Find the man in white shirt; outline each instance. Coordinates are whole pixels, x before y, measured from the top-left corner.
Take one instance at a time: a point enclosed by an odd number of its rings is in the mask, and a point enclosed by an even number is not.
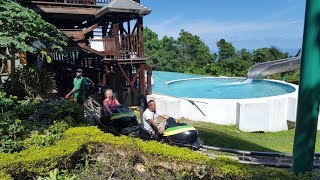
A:
[[[144,110],[142,121],[143,126],[145,130],[152,134],[161,134],[164,132],[165,128],[163,126],[162,127],[158,121],[158,117],[160,116],[164,118],[166,120],[170,117],[166,115],[165,115],[160,112],[156,111],[156,105],[155,101],[151,100],[147,103],[148,107],[145,111]]]

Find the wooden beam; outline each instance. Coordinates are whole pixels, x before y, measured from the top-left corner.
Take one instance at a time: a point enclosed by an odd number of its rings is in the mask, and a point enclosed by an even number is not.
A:
[[[96,13],[99,8],[90,8],[72,7],[66,7],[56,6],[38,5],[35,6],[33,5],[27,7],[34,10],[35,12],[40,13],[46,13],[51,14],[49,13],[56,14],[73,14],[88,15],[92,15],[92,16]]]
[[[130,87],[137,97],[139,95],[138,91],[134,88],[133,83],[131,83],[131,82],[127,75],[120,64],[118,62],[117,65],[119,68],[122,74],[126,80],[129,84]]]
[[[131,29],[130,26],[130,20],[128,20],[127,23],[127,29],[129,33],[131,32],[130,29]],[[128,33],[127,32],[127,34],[128,34]]]
[[[134,28],[132,30],[131,34],[134,34],[135,30],[136,32],[137,27],[137,23],[135,23]]]
[[[86,34],[93,31],[93,30],[98,28],[99,27],[98,23],[95,24],[89,27],[82,31],[83,34]]]
[[[147,93],[148,95],[152,94],[152,86],[151,82],[152,74],[152,68],[147,64],[145,65],[147,72]]]
[[[107,33],[107,27],[108,25],[105,20],[103,20],[102,24],[101,28],[102,26],[102,37],[105,37]]]
[[[143,21],[142,17],[139,17],[138,20],[138,39],[139,37],[138,43],[139,57],[142,58],[144,57],[144,51],[143,44],[144,46],[143,31]]]
[[[145,77],[144,73],[145,69],[145,65],[143,64],[141,64],[140,67],[141,68],[140,71],[139,82],[140,90],[140,94],[144,95],[144,96],[146,95],[145,86]]]
[[[82,43],[78,43],[78,44],[81,48],[90,52],[94,53],[103,57],[105,57],[104,53],[101,52],[91,48],[91,47],[88,46]]]
[[[133,85],[138,78],[139,78],[140,68],[138,68],[134,77],[132,78],[131,82]],[[127,93],[125,97],[124,98],[125,101],[126,99],[129,93],[130,95],[131,91],[131,87],[129,87],[127,91]]]
[[[113,32],[115,47],[115,58],[118,59],[120,58],[120,49],[119,34],[119,25],[116,21],[116,23],[113,23]]]
[[[137,70],[135,75],[132,79],[131,82],[133,85],[138,78],[139,78],[140,68],[138,68],[138,70]],[[131,88],[128,88],[128,93],[132,92],[131,91]]]
[[[120,30],[121,30],[127,34],[128,34],[127,30],[123,27],[123,24],[120,28]],[[122,32],[122,34],[123,34],[123,33]]]

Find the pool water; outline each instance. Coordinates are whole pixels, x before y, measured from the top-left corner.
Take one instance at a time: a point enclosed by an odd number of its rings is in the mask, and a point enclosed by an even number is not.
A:
[[[244,78],[219,78],[207,77],[199,75],[186,74],[173,72],[153,71],[153,80],[154,78],[153,92],[157,94],[161,94],[178,97],[191,98],[223,99],[237,99],[256,98],[274,96],[290,93],[295,91],[294,87],[284,83],[262,80],[249,80],[249,81]]]

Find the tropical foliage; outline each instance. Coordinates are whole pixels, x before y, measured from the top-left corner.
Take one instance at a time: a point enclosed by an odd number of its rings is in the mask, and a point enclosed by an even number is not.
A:
[[[0,123],[0,152],[14,152],[33,147],[37,147],[46,146],[54,144],[56,140],[62,138],[61,132],[62,133],[71,126],[75,126],[85,122],[82,106],[72,102],[60,100],[49,100],[45,102],[40,102],[40,101],[28,98],[19,101],[17,97],[0,91],[0,106],[1,110]]]
[[[54,79],[54,74],[50,73],[48,73],[45,69],[33,67],[28,65],[29,66],[24,66],[20,68],[15,69],[9,76],[9,77],[3,86],[6,92],[7,92],[12,95],[15,95],[21,98],[28,96],[34,98],[38,96],[44,96],[49,95],[54,88],[56,88],[56,83]]]
[[[1,0],[0,3],[0,59],[11,60],[15,59],[15,54],[19,52],[29,52],[31,53],[40,52],[47,57],[47,61],[51,61],[50,57],[47,52],[55,51],[60,50],[62,45],[66,45],[66,38],[56,27],[49,23],[43,20],[40,15],[29,9],[21,6],[13,1],[9,0]]]
[[[145,54],[148,59],[148,64],[152,66],[154,70],[166,71],[170,71],[199,74],[204,74],[216,76],[240,76],[245,77],[249,68],[254,64],[257,63],[269,61],[286,58],[289,56],[288,53],[281,52],[278,48],[274,47],[266,48],[261,48],[254,50],[251,52],[245,48],[238,50],[229,42],[224,39],[222,39],[217,42],[218,54],[211,53],[209,47],[201,40],[199,36],[190,33],[184,30],[181,31],[177,39],[165,36],[160,39],[157,34],[148,28],[145,28],[144,34],[145,40]],[[287,77],[294,82],[298,81],[297,76],[291,77]],[[280,76],[275,76],[276,78],[280,79]]]

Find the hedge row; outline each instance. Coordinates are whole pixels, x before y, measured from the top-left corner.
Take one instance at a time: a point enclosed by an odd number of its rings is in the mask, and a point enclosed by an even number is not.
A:
[[[125,148],[137,148],[146,153],[161,155],[174,160],[183,160],[195,162],[204,162],[210,159],[204,156],[185,148],[177,148],[165,145],[158,142],[145,142],[139,139],[131,138],[124,136],[118,137],[101,132],[97,127],[92,126],[90,127],[81,127],[71,128],[65,132],[65,139],[58,141],[55,145],[38,149],[31,148],[20,152],[11,154],[3,153],[0,154],[0,169],[5,172],[12,175],[14,177],[33,177],[37,175],[47,174],[51,170],[57,167],[67,168],[73,165],[71,164],[83,150],[87,144],[94,143],[110,143]]]
[[[240,164],[238,162],[225,158],[218,158],[213,160],[204,155],[191,150],[187,148],[179,148],[163,144],[159,142],[153,141],[146,142],[139,139],[123,136],[119,137],[104,133],[96,127],[92,126],[90,127],[78,127],[68,129],[65,133],[65,139],[58,141],[55,145],[39,149],[29,149],[13,154],[0,153],[0,169],[14,177],[18,178],[33,177],[46,174],[55,168],[72,168],[79,158],[81,153],[85,151],[90,153],[90,146],[85,146],[94,143],[103,143],[112,144],[119,148],[127,148],[136,149],[146,154],[157,155],[168,158],[175,161],[182,161],[206,165],[207,173],[214,173],[225,178],[273,178],[298,179],[298,177],[284,170],[273,168],[268,168],[260,166],[253,167],[248,165]]]
[[[13,178],[8,174],[4,172],[1,172],[0,170],[0,179],[3,180],[13,180]]]

